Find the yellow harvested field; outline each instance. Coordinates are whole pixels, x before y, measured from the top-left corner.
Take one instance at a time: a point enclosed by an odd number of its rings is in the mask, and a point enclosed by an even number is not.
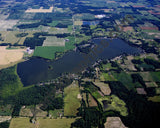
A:
[[[43,7],[39,8],[41,9],[29,9],[24,12],[29,13],[52,13],[53,9],[53,7],[51,7],[48,9],[43,9]]]
[[[3,65],[7,65],[11,63],[13,63],[22,59],[25,51],[27,50],[25,49],[15,49],[7,50],[6,47],[8,46],[0,46],[0,66]]]

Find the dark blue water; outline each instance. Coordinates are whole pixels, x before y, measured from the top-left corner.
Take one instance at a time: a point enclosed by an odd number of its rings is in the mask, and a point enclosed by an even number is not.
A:
[[[96,60],[103,59],[109,59],[120,55],[124,53],[131,54],[141,53],[140,52],[140,50],[134,47],[132,47],[123,41],[124,40],[116,39],[111,40],[109,39],[95,39],[91,42],[93,42],[98,45],[95,47],[87,54],[81,53],[77,51],[72,51],[68,52],[61,58],[57,60],[52,61],[48,61],[44,59],[40,58],[34,58],[24,62],[18,64],[17,70],[18,74],[21,79],[21,80],[24,85],[25,86],[35,84],[40,82],[49,80],[54,79],[58,77],[63,73],[69,72],[70,73],[76,73],[76,72],[84,70],[87,67],[92,65]],[[54,67],[50,69],[47,67],[51,66]]]
[[[100,21],[83,21],[83,25],[97,25],[99,22]]]

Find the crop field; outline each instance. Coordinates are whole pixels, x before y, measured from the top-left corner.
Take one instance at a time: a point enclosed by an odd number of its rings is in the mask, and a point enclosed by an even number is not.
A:
[[[89,106],[92,107],[97,106],[97,102],[95,100],[92,96],[93,95],[89,94],[89,100],[88,98]]]
[[[94,84],[100,88],[101,92],[105,95],[110,95],[111,91],[111,90],[108,84],[106,84],[102,82],[94,82]]]
[[[6,46],[1,46],[0,49],[1,56],[0,59],[0,65],[5,65],[18,61],[22,59],[25,51],[27,50],[25,49],[14,49],[8,50],[7,51]]]
[[[76,14],[74,15],[74,19],[78,20],[89,19],[87,20],[92,20],[96,17],[92,14],[88,13],[82,13],[80,14]]]
[[[65,43],[65,46],[38,46],[35,48],[34,55],[32,56],[43,57],[41,58],[51,59],[55,59],[56,57],[56,53],[63,53],[67,51],[67,50],[71,50],[75,48],[74,43],[75,45],[75,38],[71,36],[64,38],[69,40]]]
[[[0,43],[9,43],[13,44],[18,43],[19,44],[23,44],[27,36],[28,37],[33,37],[33,32],[25,32],[29,34],[28,35],[24,37],[19,37],[15,36],[22,33],[21,32],[15,31],[0,31],[1,37],[3,40],[0,41]]]
[[[50,36],[46,37],[46,40],[44,40],[43,46],[65,46],[65,40],[62,38],[58,38],[55,36]]]
[[[80,107],[80,101],[77,96],[79,96],[77,95],[81,92],[79,92],[79,88],[77,84],[73,82],[71,85],[64,89],[64,97],[65,95],[64,102],[64,116],[76,116],[76,115],[78,111],[77,109]]]
[[[75,118],[67,119],[68,118],[58,119],[53,119],[45,118],[47,119],[39,118],[38,118],[35,124],[31,123],[30,124],[30,120],[29,122],[30,118],[22,117],[24,118],[20,117],[18,118],[12,118],[10,125],[10,127],[8,128],[53,128],[54,125],[54,128],[70,128],[71,124],[71,123],[75,121]]]
[[[134,91],[135,87],[141,87],[143,86],[139,83],[138,82],[134,83],[132,81],[131,75],[127,73],[123,72],[119,73],[115,73],[113,72],[112,74],[116,80],[121,81],[128,90],[129,90],[133,89]]]
[[[74,25],[80,26],[83,25],[83,21],[79,21],[81,20],[77,21],[74,21]]]
[[[128,128],[126,127],[125,126],[121,120],[121,118],[119,117],[107,117],[106,123],[105,124],[105,128]]]
[[[40,57],[48,59],[55,59],[55,53],[58,52],[64,52],[64,48],[66,47],[54,46],[43,46],[45,47],[38,46],[37,48],[36,46],[33,56],[35,56]]]
[[[69,33],[71,32],[67,29],[69,28],[62,28],[50,27],[49,32],[51,34],[58,34]]]
[[[0,20],[0,31],[4,31],[8,29],[12,29],[14,25],[16,25],[18,21],[19,20]]]
[[[140,74],[142,77],[144,81],[151,81],[160,82],[160,72],[140,72]]]
[[[53,7],[51,7],[48,9],[43,9],[43,7],[39,8],[41,9],[30,9],[30,8],[25,11],[27,13],[52,13]]]

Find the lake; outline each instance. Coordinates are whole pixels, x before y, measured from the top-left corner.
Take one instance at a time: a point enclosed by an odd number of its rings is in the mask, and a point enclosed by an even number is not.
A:
[[[97,25],[99,22],[100,21],[83,21],[83,25]]]
[[[43,59],[44,58],[33,58],[27,61],[18,64],[17,68],[17,72],[24,86],[26,86],[39,83],[40,82],[49,80],[54,79],[58,77],[63,73],[75,73],[83,70],[89,66],[91,66],[96,61],[100,59],[110,59],[120,55],[124,53],[131,54],[137,54],[141,52],[141,50],[131,46],[126,43],[122,40],[118,39],[106,39],[102,38],[104,39],[93,39],[91,42],[97,45],[88,54],[77,52],[79,51],[71,51],[67,52],[64,56],[56,60],[51,61]],[[108,44],[105,46],[104,48],[104,44]]]

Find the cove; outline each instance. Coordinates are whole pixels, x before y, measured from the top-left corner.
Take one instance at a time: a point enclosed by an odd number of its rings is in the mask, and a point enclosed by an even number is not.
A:
[[[17,68],[17,72],[24,86],[26,86],[49,80],[54,79],[60,76],[64,73],[76,73],[81,71],[95,63],[95,61],[99,60],[100,59],[110,59],[120,55],[124,53],[129,54],[138,54],[142,51],[140,49],[133,47],[124,42],[123,40],[119,39],[110,39],[100,38],[98,39],[93,39],[91,42],[95,44],[96,44],[97,48],[101,48],[101,52],[97,52],[97,50],[95,50],[94,55],[89,55],[90,53],[87,54],[81,53],[77,51],[71,51],[67,52],[64,56],[56,60],[51,61],[43,59],[44,58],[33,58],[29,60],[18,64]],[[102,40],[109,44],[105,47],[101,44]],[[92,54],[94,50],[94,47],[91,51]],[[51,67],[53,68],[48,68]]]

